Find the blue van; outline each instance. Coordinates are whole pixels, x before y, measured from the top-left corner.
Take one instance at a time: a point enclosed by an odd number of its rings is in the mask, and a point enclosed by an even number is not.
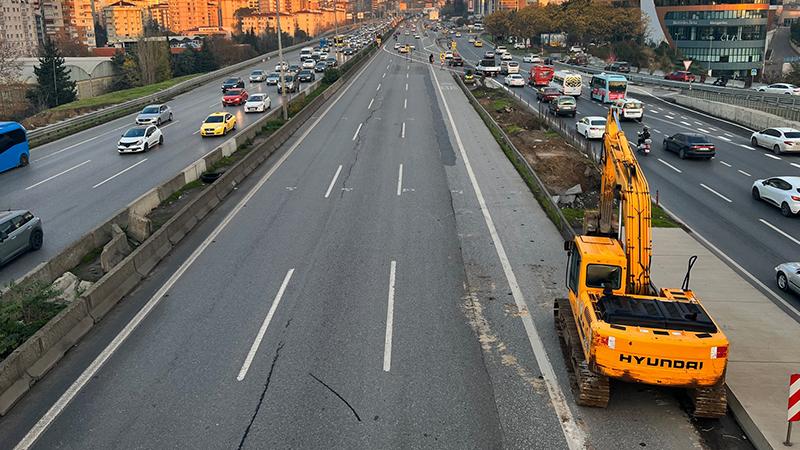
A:
[[[0,122],[0,173],[18,167],[28,166],[30,158],[30,152],[26,130],[22,125],[16,122]]]

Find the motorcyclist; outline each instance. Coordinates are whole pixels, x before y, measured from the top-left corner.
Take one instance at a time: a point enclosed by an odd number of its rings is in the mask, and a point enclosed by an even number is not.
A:
[[[432,64],[433,64],[434,60],[434,55],[431,53],[429,56],[429,63]]]
[[[651,138],[650,132],[648,127],[644,126],[642,131],[638,133],[638,139],[637,146],[641,146],[647,140]]]

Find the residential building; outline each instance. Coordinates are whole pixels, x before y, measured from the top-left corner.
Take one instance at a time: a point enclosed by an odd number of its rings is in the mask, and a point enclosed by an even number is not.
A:
[[[123,0],[107,5],[103,10],[103,14],[109,42],[114,42],[124,38],[136,38],[143,35],[144,27],[144,12],[142,8],[133,3]]]
[[[171,30],[176,32],[183,33],[189,30],[218,25],[216,4],[211,4],[208,0],[168,0],[168,14],[167,21]]]
[[[63,9],[64,31],[71,37],[77,40],[88,48],[95,48],[95,39],[94,20],[92,8],[92,0],[61,0]]]
[[[269,30],[273,32],[277,29],[276,24],[276,14],[271,12],[264,13],[254,13],[241,16],[242,30],[246,32],[250,30],[257,34],[262,34]],[[288,34],[293,35],[296,27],[296,23],[294,14],[282,13],[280,19],[281,31]]]
[[[243,9],[249,9],[251,6],[251,0],[219,0],[218,4],[219,8],[219,25],[230,31],[234,31],[238,28],[239,20],[235,15],[236,11]]]
[[[38,49],[36,11],[34,7],[33,0],[5,0],[2,4],[2,9],[0,9],[0,36],[2,36],[7,44],[18,52],[18,56],[36,56]]]

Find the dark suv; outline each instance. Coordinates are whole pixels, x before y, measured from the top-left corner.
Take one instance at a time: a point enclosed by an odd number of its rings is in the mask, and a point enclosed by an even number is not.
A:
[[[42,247],[43,241],[43,233],[41,225],[41,220],[28,211],[22,210],[10,210],[6,211],[0,211],[0,267],[13,259],[29,250],[38,250]]]
[[[562,115],[567,116],[575,117],[577,107],[576,102],[574,97],[570,96],[564,96],[562,95],[550,101],[549,106],[549,110],[551,114],[558,116]]]
[[[629,63],[625,61],[618,61],[610,64],[606,66],[604,70],[616,72],[626,73],[630,73],[631,69]]]

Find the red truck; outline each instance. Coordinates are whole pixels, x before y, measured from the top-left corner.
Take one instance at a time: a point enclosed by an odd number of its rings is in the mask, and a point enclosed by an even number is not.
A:
[[[548,86],[553,77],[554,73],[553,67],[544,65],[537,65],[530,68],[528,84],[538,87],[541,86]]]

